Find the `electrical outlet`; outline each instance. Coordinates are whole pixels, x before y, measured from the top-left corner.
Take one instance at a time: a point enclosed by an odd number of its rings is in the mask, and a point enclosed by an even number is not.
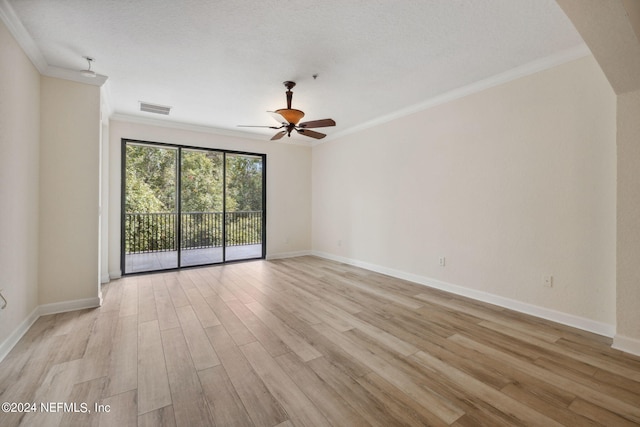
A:
[[[446,257],[439,257],[439,266],[444,267],[446,264]]]
[[[552,288],[553,286],[553,276],[551,275],[547,275],[543,277],[543,282],[544,286],[548,288]]]

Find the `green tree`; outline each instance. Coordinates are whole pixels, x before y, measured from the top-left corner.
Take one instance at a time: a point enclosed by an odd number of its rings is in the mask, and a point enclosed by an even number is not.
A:
[[[175,182],[177,150],[173,149],[159,148],[129,143],[126,147],[125,194],[125,210],[126,214],[125,235],[125,253],[175,249],[175,215],[165,214],[175,212],[176,187]]]
[[[242,155],[227,155],[227,164],[226,173],[227,181],[226,202],[227,212],[236,211],[233,215],[229,216],[227,222],[227,244],[232,245],[254,244],[262,241],[262,193],[262,176],[263,170],[262,159],[258,157]]]
[[[222,244],[222,224],[226,220],[227,232],[227,243],[233,245],[261,242],[262,224],[262,182],[263,166],[261,157],[245,155],[225,154],[220,152],[184,148],[182,152],[180,170],[181,204],[182,248],[190,248],[218,246]],[[178,149],[132,143],[126,145],[126,180],[125,211],[128,215],[125,230],[127,252],[139,252],[159,250],[175,250],[178,218],[176,214],[177,184],[176,178]],[[223,161],[226,156],[226,193],[223,187]],[[223,218],[223,202],[224,194],[227,215]]]
[[[126,171],[127,191],[129,187],[131,181],[131,187],[134,191],[131,196],[127,192],[126,203],[126,212],[175,212],[176,189],[175,185],[177,150],[173,149],[161,148],[132,144],[127,144],[126,149]],[[156,209],[154,211],[134,209],[146,207]],[[135,191],[136,187],[140,191]]]
[[[222,212],[222,153],[185,150],[182,151],[182,163],[181,200],[183,212]]]
[[[259,211],[263,209],[262,204],[262,162],[261,158],[249,156],[235,155],[227,155],[227,209],[230,210],[228,205],[234,205],[234,210],[241,211]]]
[[[126,192],[126,213],[143,213],[162,212],[164,209],[162,202],[157,198],[153,190],[146,181],[139,178],[139,175],[136,170],[127,170],[125,194]]]

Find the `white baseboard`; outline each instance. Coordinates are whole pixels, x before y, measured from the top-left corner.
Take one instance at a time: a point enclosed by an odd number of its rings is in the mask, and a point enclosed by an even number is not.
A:
[[[365,262],[318,251],[312,251],[312,255],[351,265],[412,282],[495,305],[562,324],[609,337],[613,337],[615,333],[615,326],[574,315],[534,305],[485,292],[402,271]]]
[[[24,335],[40,316],[39,311],[39,307],[36,307],[14,331],[11,335],[0,344],[0,362],[3,360]]]
[[[623,335],[616,334],[613,339],[612,348],[635,355],[640,357],[640,340],[638,339],[627,337]]]
[[[102,274],[100,278],[100,280],[101,284],[105,284],[110,282],[111,279],[110,274],[106,273],[108,274]]]
[[[38,312],[39,316],[66,312],[90,308],[94,308],[99,307],[101,302],[99,297],[93,297],[95,298],[90,298],[78,300],[66,301],[41,305],[38,308]]]
[[[3,360],[39,317],[46,315],[97,307],[101,306],[101,297],[91,298],[54,303],[37,306],[21,324],[14,331],[11,335],[0,344],[0,362]]]
[[[268,254],[266,258],[268,260],[280,259],[311,255],[313,253],[310,251],[307,250],[303,251],[284,252],[272,254]]]
[[[122,274],[120,270],[115,270],[117,271],[113,271],[109,272],[109,276],[110,280],[113,280],[118,279],[122,277]]]

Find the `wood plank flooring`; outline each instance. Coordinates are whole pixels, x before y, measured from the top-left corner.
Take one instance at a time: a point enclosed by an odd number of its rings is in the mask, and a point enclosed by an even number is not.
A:
[[[0,365],[0,402],[36,402],[37,412],[0,413],[0,426],[386,426],[402,425],[465,426],[640,426],[640,358],[610,349],[610,339],[357,268],[313,257],[301,257],[274,261],[259,261],[125,278],[103,287],[104,301],[102,308],[45,316],[39,319]],[[41,402],[54,410],[43,412]]]

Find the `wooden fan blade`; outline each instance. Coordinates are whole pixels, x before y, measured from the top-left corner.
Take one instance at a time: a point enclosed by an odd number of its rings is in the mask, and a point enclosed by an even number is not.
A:
[[[301,123],[298,126],[302,128],[315,128],[324,127],[335,126],[336,122],[332,119],[323,119],[321,120],[309,121]]]
[[[306,129],[296,129],[296,131],[300,134],[317,139],[321,139],[325,137],[327,135],[325,134]]]
[[[263,126],[245,125],[237,125],[237,127],[244,127],[261,128],[279,129],[283,127],[285,126],[278,126],[280,127],[272,126]]]
[[[276,140],[280,139],[285,135],[287,134],[287,131],[281,131],[277,133],[270,139],[272,140]]]

